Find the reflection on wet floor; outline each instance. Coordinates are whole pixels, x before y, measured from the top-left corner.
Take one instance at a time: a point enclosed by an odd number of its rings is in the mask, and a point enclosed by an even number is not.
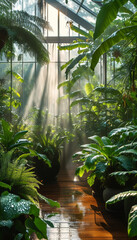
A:
[[[123,223],[119,220],[114,218],[110,215],[107,216],[107,218],[104,218],[104,203],[101,202],[99,207],[97,201],[92,195],[92,191],[84,182],[74,181],[74,173],[69,169],[69,176],[66,171],[63,170],[60,174],[57,181],[46,185],[41,188],[41,193],[47,197],[59,202],[61,206],[59,209],[55,209],[51,208],[43,202],[41,204],[42,214],[45,219],[47,219],[48,214],[57,212],[57,214],[48,219],[54,223],[54,228],[48,227],[48,240],[102,240],[125,240],[129,239],[126,232],[126,228]],[[109,225],[108,221],[111,221],[111,225]]]
[[[52,230],[49,226],[48,229],[48,239],[51,240],[62,240],[67,239],[67,240],[71,239],[75,239],[79,240],[80,239],[78,234],[77,227],[78,226],[73,225],[72,220],[69,216],[64,216],[64,214],[58,214],[58,215],[51,218],[52,222],[54,222],[54,227]]]

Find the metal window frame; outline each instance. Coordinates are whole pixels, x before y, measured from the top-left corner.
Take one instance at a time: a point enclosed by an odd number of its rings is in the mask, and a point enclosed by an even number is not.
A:
[[[63,5],[59,2],[55,0],[46,0],[46,4],[47,3],[51,5],[58,10],[74,21],[78,24],[80,25],[87,30],[92,30],[90,29],[94,30],[94,26],[84,19],[77,14],[70,10],[70,9]]]
[[[87,7],[86,5],[82,4],[81,7],[80,4],[81,3],[77,0],[71,0],[77,4],[82,8],[95,17],[97,17],[97,14]]]

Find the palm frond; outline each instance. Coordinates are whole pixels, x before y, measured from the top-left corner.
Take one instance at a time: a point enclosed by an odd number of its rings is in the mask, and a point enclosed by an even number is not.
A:
[[[1,11],[0,16],[0,29],[5,29],[8,34],[10,40],[11,38],[13,43],[14,42],[20,45],[24,51],[25,52],[33,53],[37,56],[37,61],[41,63],[49,62],[49,58],[47,48],[42,44],[46,42],[45,41],[44,37],[41,30],[44,28],[47,28],[51,30],[51,28],[48,22],[36,16],[31,15],[24,11],[14,10],[12,10],[11,6],[12,2],[5,0],[6,1],[3,0],[0,4]]]

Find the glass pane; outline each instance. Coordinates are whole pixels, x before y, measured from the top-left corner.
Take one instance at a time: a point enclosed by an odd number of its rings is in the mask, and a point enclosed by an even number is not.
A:
[[[48,18],[47,21],[49,22],[51,27],[52,27],[53,31],[49,31],[49,29],[47,32],[48,36],[57,36],[58,34],[58,10],[53,7],[52,6],[48,4],[48,8],[47,9],[48,13],[47,14]],[[44,34],[45,36],[46,32],[46,30]]]
[[[13,90],[13,95],[14,99],[19,99],[17,100],[21,101],[22,93],[22,84],[23,84],[22,82],[18,80],[13,76],[12,78],[13,82],[12,80],[12,86],[20,95],[20,97],[16,94],[14,92]],[[18,74],[22,77],[23,74],[22,69],[22,63],[14,63],[12,64],[13,72],[14,72]]]
[[[35,0],[24,0],[23,3],[23,10],[30,14],[35,15]]]
[[[70,22],[70,19],[66,16],[60,12],[60,28],[59,26],[60,32],[60,36],[69,36],[69,27],[68,22]]]
[[[59,2],[63,5],[70,9],[71,10],[76,13],[78,10],[79,6],[77,4],[70,0],[68,2],[68,4],[66,4],[66,0],[56,0]]]
[[[79,16],[90,23],[90,24],[95,25],[96,19],[96,17],[95,17],[82,8],[81,8],[79,12],[78,13]]]
[[[58,50],[57,46],[59,46],[55,43],[50,43],[52,44],[48,44],[49,58],[50,56],[50,62],[58,62]]]
[[[7,71],[11,70],[10,69],[10,63],[0,63],[0,79],[4,78],[5,79],[9,78],[9,76],[7,76]]]
[[[93,12],[98,13],[100,9],[100,6],[99,5],[95,3],[90,0],[84,0],[84,3],[83,4],[93,11]]]
[[[14,9],[18,10],[22,10],[23,3],[22,0],[18,0],[14,6],[13,4],[13,11]]]
[[[35,62],[35,57],[33,53],[30,55],[29,53],[25,53],[24,55],[23,53],[23,61],[28,62]]]
[[[69,61],[69,51],[67,50],[61,50],[60,52],[59,50],[59,54],[60,62],[64,63],[68,61]],[[59,44],[62,46],[67,45],[65,44]]]

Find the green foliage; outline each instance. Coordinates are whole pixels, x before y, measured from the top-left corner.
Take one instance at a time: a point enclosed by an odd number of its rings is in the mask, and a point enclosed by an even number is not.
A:
[[[36,179],[36,177],[32,168],[27,168],[25,165],[27,160],[25,158],[24,160],[24,155],[21,157],[20,155],[20,161],[17,157],[17,159],[11,159],[12,155],[12,152],[8,152],[8,153],[1,154],[0,159],[0,181],[2,182],[0,185],[1,192],[5,187],[10,188],[11,192],[12,192],[19,195],[23,198],[31,200],[33,202],[38,202],[38,194],[37,190],[39,187],[40,182]]]
[[[37,60],[41,63],[49,62],[49,58],[48,53],[46,49],[43,45],[42,43],[44,40],[44,38],[41,31],[41,28],[46,28],[51,29],[48,23],[44,20],[38,17],[31,15],[24,11],[14,10],[12,8],[12,4],[14,4],[14,2],[10,2],[7,0],[6,1],[2,0],[0,4],[1,11],[0,18],[0,30],[3,31],[3,29],[6,33],[8,39],[9,37],[9,42],[6,43],[9,47],[9,51],[11,51],[11,39],[22,47],[25,52],[32,52],[37,55]]]
[[[109,137],[104,136],[100,137],[96,135],[89,137],[90,143],[81,145],[82,151],[75,154],[73,157],[77,159],[76,161],[81,162],[81,166],[76,169],[76,175],[82,177],[85,171],[89,172],[87,180],[91,187],[94,184],[95,178],[99,179],[102,184],[105,185],[115,186],[117,185],[126,186],[131,185],[132,187],[136,185],[136,178],[137,172],[136,168],[137,154],[137,143],[135,140],[137,136],[134,132],[134,129],[131,125],[126,128],[118,128],[109,133]],[[125,135],[126,131],[130,130],[130,135]],[[123,129],[123,135],[120,134]],[[117,132],[119,135],[116,139]]]
[[[94,34],[94,39],[98,38],[110,24],[117,16],[118,12],[120,8],[121,7],[125,4],[126,4],[128,0],[112,0],[114,1],[110,1],[104,4],[103,5],[101,8],[99,13],[97,17],[96,26]]]
[[[136,224],[137,226],[137,205],[133,205],[130,210],[128,217],[128,235],[129,237],[133,237],[137,236],[137,229]],[[130,199],[132,197],[136,198],[137,196],[137,191],[130,190],[130,191],[123,192],[116,195],[109,199],[106,203],[106,205],[118,203],[117,202],[124,200],[128,198]]]
[[[11,125],[7,122],[4,120],[2,120],[2,133],[0,135],[0,144],[5,152],[7,152],[18,147],[19,148],[25,146],[27,146],[31,144],[27,139],[22,139],[27,132],[28,131],[23,131],[15,133],[11,130]]]
[[[134,39],[137,32],[137,26],[128,26],[126,27],[121,29],[115,32],[102,43],[94,50],[92,57],[91,66],[91,68],[93,71],[98,62],[100,57],[109,50],[110,50],[111,47],[118,43],[122,40],[126,40],[130,41]]]
[[[38,195],[40,199],[40,200],[44,200],[46,203],[52,207],[60,208],[60,204],[56,201],[53,201],[53,200],[46,197],[40,194],[38,194]]]
[[[78,56],[77,56],[69,61],[64,65],[63,65],[62,69],[66,68],[66,72],[65,70],[66,75],[66,79],[67,79],[71,70],[75,67],[79,68],[84,61],[84,64],[86,67],[89,60],[87,59],[90,58],[90,53],[92,49],[92,43],[93,35],[92,31],[89,31],[89,33],[87,33],[79,28],[75,26],[72,24],[70,24],[70,28],[74,31],[85,37],[85,40],[77,39],[74,43],[64,46],[58,46],[59,50],[69,50],[78,49]],[[80,53],[79,51],[79,48],[82,49]],[[79,77],[80,79],[80,76]]]
[[[4,191],[0,198],[0,235],[1,239],[11,239],[9,240],[16,239],[24,239],[26,240],[30,238],[31,234],[35,233],[37,235],[38,239],[46,238],[47,240],[47,222],[39,218],[39,211],[38,207],[29,201],[22,199],[17,195],[12,194]]]
[[[136,21],[133,20],[135,15],[133,11],[129,11],[131,10],[126,6],[125,8],[125,3],[129,2],[126,0],[121,1],[117,0],[110,0],[109,2],[105,2],[101,8],[97,18],[94,36],[95,41],[94,46],[94,51],[92,57],[91,64],[91,68],[94,69],[101,55],[109,51],[110,50],[112,50],[111,47],[117,44],[122,41],[124,41],[122,44],[124,43],[124,47],[126,51],[126,54],[128,54],[126,49],[129,44],[130,48],[130,53],[132,56],[132,47],[136,45],[135,41],[137,28],[136,27]],[[103,35],[103,43],[100,36],[104,31],[106,29],[112,29],[111,33],[112,33],[111,37],[110,34],[107,36]],[[118,20],[118,25],[117,22],[113,20],[115,20],[119,13],[120,11],[121,13],[120,18]],[[135,5],[134,11],[135,10],[136,12],[136,1],[129,1]],[[113,25],[116,22],[117,27],[113,29]],[[126,18],[125,16],[122,12],[126,13]],[[95,44],[97,40],[99,44]],[[128,61],[127,58],[126,61]]]

